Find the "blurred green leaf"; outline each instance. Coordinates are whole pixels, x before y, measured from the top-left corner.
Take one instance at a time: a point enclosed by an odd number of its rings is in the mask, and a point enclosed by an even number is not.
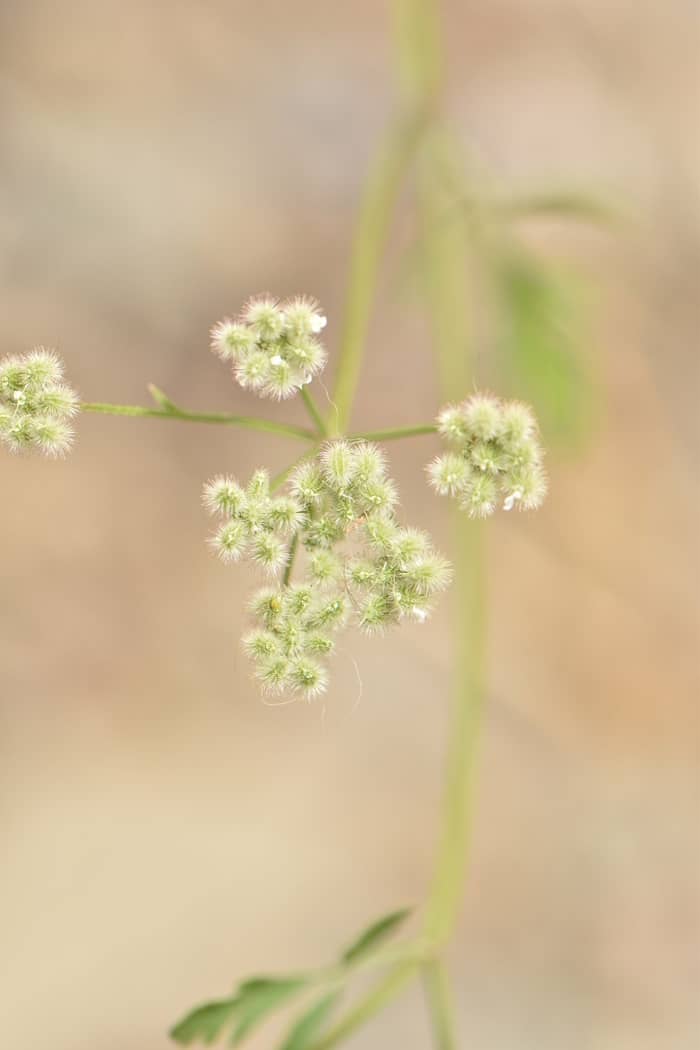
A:
[[[235,996],[228,999],[208,1003],[196,1008],[188,1014],[170,1030],[170,1037],[180,1044],[187,1045],[195,1041],[206,1044],[211,1044],[220,1037],[225,1027],[232,1019],[238,1006],[238,1000]]]
[[[407,908],[389,913],[376,921],[363,931],[360,935],[342,955],[342,962],[351,963],[370,953],[384,940],[391,936],[405,920],[412,910]]]
[[[546,438],[568,444],[577,444],[586,432],[591,403],[591,380],[582,345],[584,339],[581,303],[573,282],[567,281],[562,273],[513,246],[508,246],[497,259],[495,269],[496,289],[501,308],[502,362],[517,394],[532,403],[539,417]]]
[[[336,991],[328,994],[319,1000],[299,1017],[291,1027],[279,1050],[306,1050],[313,1042],[341,998],[341,993]]]
[[[305,987],[306,979],[298,978],[254,978],[243,983],[240,987],[238,995],[239,1008],[236,1013],[237,1023],[230,1041],[232,1046],[240,1044],[258,1024],[265,1020],[267,1016]]]
[[[308,980],[303,977],[255,977],[242,982],[235,995],[227,999],[208,1003],[194,1009],[170,1031],[171,1037],[179,1043],[187,1045],[193,1042],[211,1044],[222,1037],[225,1028],[235,1024],[230,1040],[232,1045],[238,1045],[260,1023],[272,1012],[306,986]]]
[[[574,189],[563,189],[530,193],[496,199],[491,205],[495,211],[505,217],[522,218],[534,218],[540,216],[549,216],[588,222],[598,225],[612,225],[622,222],[627,217],[621,204],[608,197]]]

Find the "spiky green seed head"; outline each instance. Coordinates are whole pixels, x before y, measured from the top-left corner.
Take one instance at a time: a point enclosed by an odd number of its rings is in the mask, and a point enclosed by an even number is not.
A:
[[[334,644],[331,638],[321,634],[308,634],[305,639],[304,650],[307,654],[319,656],[329,655],[334,650]]]
[[[284,325],[287,336],[290,341],[305,339],[318,334],[326,327],[327,320],[320,310],[318,302],[311,297],[299,296],[288,301],[283,305]]]
[[[260,350],[256,350],[237,361],[234,371],[235,378],[242,388],[259,392],[264,390],[270,379],[270,357]]]
[[[203,491],[203,502],[205,506],[212,515],[220,515],[230,517],[238,517],[246,506],[247,499],[244,491],[234,479],[224,476],[218,476],[206,484]]]
[[[393,610],[391,600],[383,594],[372,594],[365,602],[360,611],[359,625],[366,633],[375,633],[383,630],[390,624]]]
[[[458,447],[462,445],[468,436],[467,426],[462,406],[458,405],[449,405],[442,409],[437,419],[437,428],[439,433],[448,444]]]
[[[325,550],[318,550],[311,556],[309,565],[310,575],[313,581],[319,583],[326,583],[338,580],[342,574],[342,564],[339,558],[334,555],[331,551]]]
[[[355,465],[353,452],[349,442],[338,440],[329,443],[323,447],[320,457],[320,461],[324,479],[327,485],[336,492],[346,490],[353,477]]]
[[[326,691],[328,680],[327,672],[321,664],[307,657],[301,657],[291,663],[288,674],[289,681],[293,689],[302,694],[308,699],[313,699]]]
[[[231,520],[220,526],[213,535],[210,541],[215,553],[225,562],[237,561],[244,553],[248,545],[248,536],[246,528],[242,522]]]
[[[266,661],[277,652],[278,644],[275,635],[268,631],[262,630],[250,631],[242,640],[243,647],[249,657],[257,661]]]
[[[285,544],[276,536],[272,533],[266,533],[253,540],[251,547],[251,553],[255,562],[271,575],[277,574],[285,563],[287,550]]]
[[[305,516],[297,500],[291,497],[279,497],[271,502],[269,517],[272,528],[288,533],[294,532],[301,526]]]
[[[471,477],[462,494],[460,505],[472,518],[484,518],[490,516],[496,508],[498,496],[497,482],[489,474],[475,472]]]
[[[471,470],[469,462],[464,456],[454,452],[449,452],[435,458],[427,467],[428,478],[430,483],[440,495],[455,496],[462,492],[467,481]]]
[[[247,356],[255,347],[255,336],[253,330],[242,323],[226,319],[213,326],[210,333],[212,350],[224,361],[237,361]]]
[[[293,494],[303,505],[311,507],[319,505],[324,495],[325,484],[323,474],[319,462],[315,461],[302,463],[293,473],[290,480],[290,487]]]
[[[285,611],[294,617],[299,617],[308,610],[313,601],[314,592],[311,586],[304,584],[296,584],[287,587],[283,593],[283,602]]]
[[[470,438],[483,441],[488,441],[497,438],[502,430],[502,411],[500,402],[495,398],[485,395],[474,395],[463,404],[462,410],[466,432]]]
[[[290,663],[285,657],[276,656],[260,661],[256,667],[256,675],[261,683],[264,693],[279,694],[289,685]]]

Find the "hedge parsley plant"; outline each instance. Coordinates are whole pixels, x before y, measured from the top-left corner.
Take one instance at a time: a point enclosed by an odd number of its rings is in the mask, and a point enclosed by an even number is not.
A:
[[[209,543],[224,564],[247,559],[258,567],[264,584],[250,599],[251,624],[242,641],[262,693],[314,699],[328,688],[329,666],[338,633],[353,626],[373,635],[408,621],[425,623],[437,596],[454,582],[454,682],[441,841],[420,931],[398,944],[386,944],[409,915],[407,908],[391,912],[368,927],[331,963],[310,972],[246,979],[229,995],[195,1008],[172,1029],[172,1038],[181,1044],[242,1043],[277,1010],[296,1009],[278,1050],[331,1050],[373,1016],[418,975],[422,975],[437,1050],[455,1050],[457,1045],[443,952],[455,926],[464,880],[475,745],[485,687],[485,604],[483,519],[501,509],[535,510],[547,493],[543,457],[534,411],[524,403],[473,391],[465,297],[467,245],[480,258],[508,326],[512,371],[560,421],[562,403],[572,415],[580,371],[567,345],[559,341],[561,297],[534,258],[525,257],[510,228],[515,218],[544,211],[583,213],[574,194],[533,196],[522,202],[477,196],[462,171],[454,138],[439,114],[442,65],[434,0],[394,0],[402,105],[367,181],[353,244],[331,411],[322,413],[308,388],[328,361],[322,338],[327,320],[316,301],[305,296],[280,301],[269,295],[251,297],[235,319],[220,320],[211,330],[211,347],[246,392],[280,401],[299,393],[309,415],[309,427],[262,417],[184,409],[152,385],[153,407],[80,401],[64,380],[60,358],[43,348],[0,360],[0,440],[14,452],[35,451],[55,457],[69,450],[77,411],[239,427],[272,433],[304,444],[302,458],[274,479],[262,465],[247,481],[220,473],[204,486],[203,505],[215,521]],[[434,332],[438,369],[445,403],[434,422],[354,434],[349,429],[389,219],[410,173],[416,175],[417,213],[421,229],[417,244]],[[432,489],[455,500],[454,568],[433,547],[428,535],[400,521],[398,493],[379,443],[433,433],[443,440],[446,449],[425,466]],[[372,981],[346,1010],[342,1002],[360,974]]]

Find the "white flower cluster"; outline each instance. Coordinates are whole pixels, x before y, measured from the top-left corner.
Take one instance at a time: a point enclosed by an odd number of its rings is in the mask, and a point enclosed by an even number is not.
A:
[[[226,519],[211,542],[225,560],[246,552],[270,571],[280,571],[298,542],[307,554],[303,581],[264,589],[255,595],[251,607],[257,626],[243,641],[264,690],[274,692],[289,690],[311,698],[326,689],[328,672],[320,660],[334,649],[333,632],[351,622],[372,633],[407,618],[422,622],[428,617],[433,597],[449,583],[450,565],[433,550],[428,537],[420,531],[401,527],[395,517],[396,489],[387,475],[383,454],[373,445],[339,440],[326,444],[317,458],[301,465],[290,478],[288,497],[270,498],[266,475],[259,471],[245,491],[233,479],[217,478],[205,488],[205,504]]]
[[[321,314],[315,301],[306,297],[298,297],[281,303],[272,298],[265,296],[251,298],[236,321],[227,319],[215,325],[211,331],[212,350],[223,360],[232,363],[235,378],[241,387],[255,391],[259,396],[283,399],[291,396],[308,383],[322,370],[326,361],[326,351],[317,337],[327,324],[326,317]]]
[[[38,450],[49,456],[63,455],[69,448],[73,438],[73,430],[70,422],[79,409],[79,401],[74,391],[63,382],[63,365],[54,352],[40,347],[25,355],[8,356],[0,360],[0,438],[13,452],[28,449]]]
[[[546,495],[547,485],[536,421],[530,408],[521,403],[479,394],[471,397],[462,403],[444,408],[437,419],[438,431],[452,450],[436,458],[427,468],[430,482],[439,494],[458,497],[460,507],[474,517],[486,517],[492,514],[500,501],[507,512],[515,506],[522,509],[535,509],[541,505]]]

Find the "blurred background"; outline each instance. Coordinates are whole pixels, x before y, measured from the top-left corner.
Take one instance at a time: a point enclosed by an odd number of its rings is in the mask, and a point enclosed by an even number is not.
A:
[[[644,5],[627,0],[445,0],[447,108],[465,145],[509,192],[570,185],[611,192],[639,217],[621,230],[538,218],[523,233],[542,255],[571,260],[597,292],[584,353],[594,375],[594,416],[588,439],[550,456],[551,496],[538,516],[494,519],[490,532],[490,685],[464,911],[451,953],[463,1044],[488,1050],[683,1050],[698,1045],[700,810],[698,696],[698,366],[700,230],[700,8],[683,0]],[[449,601],[425,627],[407,627],[379,642],[346,635],[324,702],[267,708],[250,682],[238,642],[255,576],[246,568],[224,568],[208,553],[199,486],[214,473],[283,468],[300,450],[269,436],[172,422],[82,416],[76,448],[64,463],[1,456],[0,771],[0,1031],[12,1050],[166,1050],[168,1026],[196,1001],[225,994],[239,975],[322,963],[372,917],[425,894],[437,831],[449,676]],[[181,0],[0,3],[0,247],[2,354],[55,344],[83,398],[145,404],[150,380],[183,405],[302,420],[300,405],[257,404],[240,391],[208,350],[208,327],[256,291],[316,294],[327,312],[331,362],[337,342],[352,225],[366,168],[395,102],[387,10],[377,1]],[[424,313],[411,284],[396,278],[413,233],[400,215],[372,326],[354,428],[428,421],[439,404]],[[389,447],[406,517],[450,548],[444,501],[427,497],[421,469],[438,448],[432,438],[417,438]],[[430,1045],[418,987],[355,1037],[357,1050]]]

